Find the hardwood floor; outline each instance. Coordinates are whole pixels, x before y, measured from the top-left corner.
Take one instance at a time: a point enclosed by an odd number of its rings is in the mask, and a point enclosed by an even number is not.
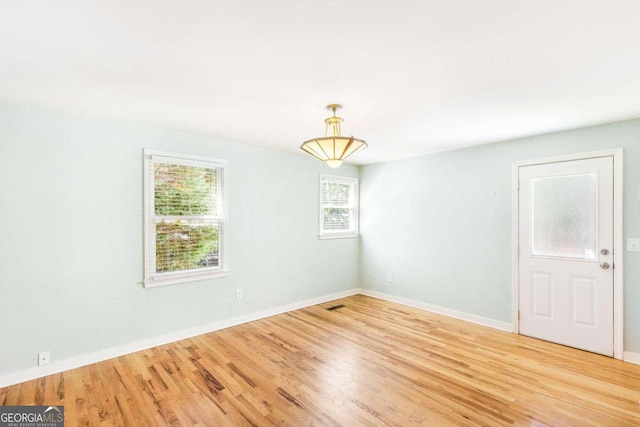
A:
[[[358,295],[166,345],[10,387],[0,390],[0,405],[65,405],[65,426],[231,426],[304,425],[355,426],[364,425],[423,426],[640,426],[640,367],[609,358],[487,328],[368,297]],[[326,310],[341,303],[343,308]]]

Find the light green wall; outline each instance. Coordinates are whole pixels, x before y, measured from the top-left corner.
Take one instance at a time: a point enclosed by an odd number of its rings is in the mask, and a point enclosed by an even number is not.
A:
[[[50,350],[54,362],[226,319],[358,287],[358,239],[318,240],[318,176],[329,168],[304,153],[298,155],[225,142],[183,132],[107,121],[0,102],[0,347],[0,375],[36,366],[38,352]],[[225,278],[150,289],[142,289],[143,261],[142,190],[143,148],[147,148],[228,159],[230,218],[230,275]],[[332,173],[358,177],[358,167],[345,165]],[[244,300],[235,301],[235,288],[243,288]]]
[[[640,189],[640,119],[550,134],[361,167],[361,284],[365,288],[500,321],[511,322],[512,293],[511,264],[512,202],[511,198],[512,164],[516,161],[624,147],[624,238],[640,237],[640,210],[638,196]],[[625,252],[625,350],[640,354],[640,253]],[[393,283],[387,283],[386,273],[393,273]]]
[[[345,165],[334,171],[304,154],[298,155],[216,140],[207,137],[153,127],[100,120],[0,101],[0,352],[0,375],[34,367],[38,351],[50,350],[54,362],[360,286],[496,320],[511,322],[511,166],[514,161],[571,153],[625,147],[625,237],[640,237],[640,213],[637,194],[640,188],[640,119],[361,167]],[[220,279],[149,289],[142,289],[142,148],[229,159],[230,205],[230,276]],[[361,239],[318,240],[318,174],[327,173],[361,177]],[[640,254],[625,253],[625,351],[640,352]],[[243,288],[244,300],[235,301],[236,288]],[[393,273],[393,284],[386,283],[386,272]]]

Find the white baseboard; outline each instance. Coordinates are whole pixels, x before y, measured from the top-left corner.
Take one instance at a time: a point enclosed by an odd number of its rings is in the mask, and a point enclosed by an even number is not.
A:
[[[513,332],[513,326],[511,323],[503,322],[446,308],[410,299],[370,290],[362,289],[360,292],[361,294],[389,301],[435,313],[470,322],[484,326],[509,332]]]
[[[640,354],[638,353],[629,352],[625,351],[624,353],[623,360],[626,362],[632,363],[640,365]]]
[[[361,293],[361,289],[356,288],[349,290],[335,293],[261,311],[208,324],[176,332],[150,338],[127,344],[54,362],[47,366],[30,368],[6,374],[0,376],[0,388],[77,368],[139,351],[185,339],[272,316],[354,295]]]

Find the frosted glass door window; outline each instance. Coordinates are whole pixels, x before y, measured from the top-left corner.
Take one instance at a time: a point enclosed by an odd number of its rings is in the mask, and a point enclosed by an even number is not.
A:
[[[537,256],[591,260],[596,260],[597,244],[597,173],[587,173],[586,174],[546,177],[532,179],[532,255]]]

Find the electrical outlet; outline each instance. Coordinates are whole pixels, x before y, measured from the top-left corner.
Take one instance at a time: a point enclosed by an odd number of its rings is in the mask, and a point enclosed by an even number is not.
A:
[[[634,238],[628,238],[627,241],[627,251],[632,252],[640,252],[640,239]]]
[[[243,299],[243,290],[241,289],[236,289],[236,300],[240,300]]]
[[[387,281],[388,283],[392,283],[393,281],[393,277],[392,273],[387,273]]]
[[[49,351],[45,351],[47,352],[42,352],[38,353],[38,366],[44,366],[49,364],[50,362],[51,352]]]

